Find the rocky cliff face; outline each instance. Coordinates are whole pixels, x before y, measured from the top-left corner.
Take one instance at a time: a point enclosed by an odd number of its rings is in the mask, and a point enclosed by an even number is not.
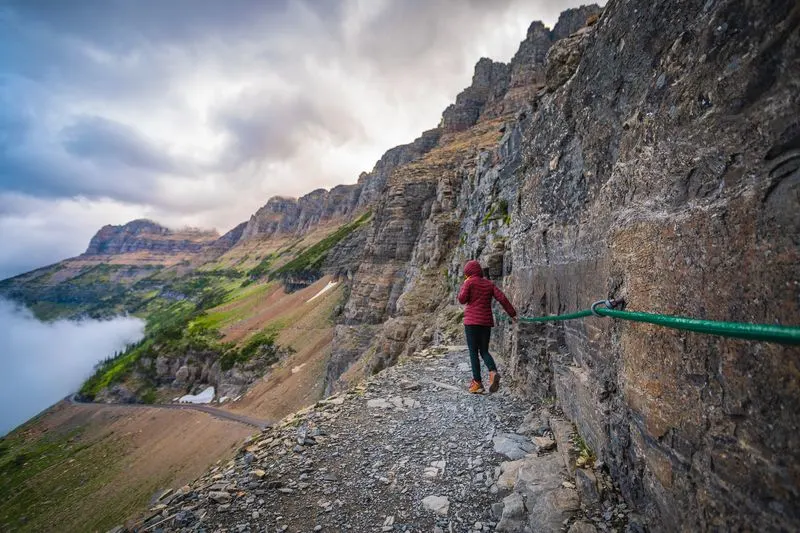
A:
[[[355,212],[361,192],[361,184],[354,185],[340,185],[330,190],[318,189],[298,199],[283,197],[273,197],[251,217],[244,227],[241,239],[246,240],[257,238],[268,238],[278,235],[302,235],[318,224],[331,221],[342,220]]]
[[[471,86],[457,95],[456,102],[444,110],[442,117],[442,128],[445,133],[452,133],[463,131],[476,124],[485,106],[489,105],[501,99],[509,84],[511,66],[506,64],[493,61],[487,58],[483,58],[476,64]]]
[[[387,151],[375,165],[371,173],[362,173],[358,181],[362,188],[358,204],[358,208],[365,208],[374,205],[382,194],[391,173],[398,167],[412,162],[427,153],[437,145],[441,136],[441,129],[437,128],[426,131],[411,143],[393,148]]]
[[[178,354],[157,350],[159,354],[143,358],[136,363],[132,375],[126,382],[113,384],[101,391],[92,401],[107,403],[140,403],[142,399],[142,383],[146,387],[157,387],[162,396],[166,391],[178,396],[198,393],[209,386],[214,386],[216,399],[225,398],[232,399],[243,395],[253,383],[263,378],[270,372],[271,366],[274,362],[287,354],[285,349],[271,346],[263,349],[254,357],[242,363],[238,363],[230,368],[222,368],[220,354],[215,351],[190,349]]]
[[[727,320],[769,323],[797,323],[800,313],[794,280],[798,280],[798,173],[793,145],[798,139],[798,7],[792,2],[777,2],[741,10],[735,3],[717,2],[680,10],[665,2],[646,7],[613,2],[595,27],[563,42],[562,51],[551,50],[547,84],[554,94],[541,98],[526,128],[519,194],[512,211],[511,246],[506,256],[514,267],[505,283],[528,315],[568,312],[607,296],[624,296],[632,309]],[[800,520],[796,511],[797,443],[792,427],[798,425],[798,379],[786,377],[785,369],[795,367],[790,349],[777,345],[740,342],[608,320],[590,319],[551,327],[524,327],[507,337],[513,371],[522,389],[533,396],[555,395],[591,446],[607,460],[629,497],[652,516],[654,529],[721,529],[789,530]]]
[[[210,247],[211,251],[219,255],[230,249],[238,243],[242,237],[247,224],[246,222],[242,222],[219,238],[212,243]]]
[[[220,236],[215,231],[189,230],[171,230],[149,220],[140,219],[132,221],[122,226],[107,225],[100,229],[90,242],[84,256],[105,255],[113,255],[139,252],[172,253],[198,253],[203,251]]]
[[[535,23],[509,67],[481,60],[471,86],[444,114],[438,145],[413,163],[396,167],[389,173],[336,335],[328,376],[333,389],[340,378],[381,369],[405,353],[454,331],[454,295],[464,260],[478,257],[526,315],[554,314],[584,308],[599,298],[624,296],[631,309],[753,323],[800,323],[799,183],[800,9],[791,1],[752,5],[721,1],[689,6],[666,1],[646,5],[611,1],[598,21],[585,25],[593,9],[566,12],[552,32]],[[582,321],[497,330],[498,348],[506,351],[508,372],[520,394],[556,400],[621,485],[627,499],[646,515],[653,530],[795,530],[800,524],[798,506],[800,394],[795,351],[779,345],[738,341],[591,317]]]
[[[545,73],[546,55],[554,43],[570,35],[586,25],[587,21],[594,20],[601,11],[596,4],[568,10],[563,13],[552,31],[539,21],[535,21],[530,25],[525,38],[509,64],[499,63],[483,57],[476,65],[471,85],[458,95],[455,103],[451,105],[443,112],[441,129],[447,134],[465,130],[476,124],[481,118],[485,120],[511,114],[526,108],[530,100],[545,84]]]

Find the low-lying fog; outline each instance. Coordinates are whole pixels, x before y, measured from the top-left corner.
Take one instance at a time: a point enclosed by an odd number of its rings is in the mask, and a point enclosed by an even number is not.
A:
[[[37,320],[30,311],[5,300],[0,300],[0,437],[6,433],[72,392],[76,391],[84,380],[91,375],[94,365],[125,346],[142,338],[144,330],[144,322],[138,318],[120,317],[110,320],[89,320],[73,321],[63,320],[47,323]]]

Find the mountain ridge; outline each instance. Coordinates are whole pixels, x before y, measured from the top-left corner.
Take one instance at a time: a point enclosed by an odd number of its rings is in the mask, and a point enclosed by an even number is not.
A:
[[[114,255],[124,253],[132,253],[145,249],[151,251],[164,253],[179,252],[186,252],[193,253],[202,251],[207,244],[219,238],[219,234],[213,230],[202,230],[194,228],[185,228],[178,230],[171,230],[153,221],[146,219],[136,219],[125,224],[116,226],[110,225],[103,226],[92,238],[83,256],[104,255]]]

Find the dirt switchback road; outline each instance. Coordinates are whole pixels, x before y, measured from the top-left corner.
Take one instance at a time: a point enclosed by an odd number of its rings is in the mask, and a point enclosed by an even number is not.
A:
[[[71,404],[87,406],[93,406],[99,409],[137,409],[148,408],[199,411],[221,419],[232,421],[255,427],[261,430],[271,427],[271,423],[266,421],[257,419],[201,404],[124,404],[104,403],[86,402],[78,401],[74,395],[70,395],[65,400]]]

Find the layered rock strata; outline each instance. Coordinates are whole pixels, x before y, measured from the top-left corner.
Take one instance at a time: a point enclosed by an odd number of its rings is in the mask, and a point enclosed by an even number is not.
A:
[[[562,42],[565,50],[550,58],[574,56],[549,70],[547,84],[553,95],[541,98],[525,134],[519,198],[512,213],[510,260],[514,269],[505,283],[527,314],[548,314],[576,310],[599,298],[624,296],[632,309],[705,318],[762,323],[797,323],[799,315],[796,281],[800,276],[797,157],[792,147],[798,138],[798,9],[791,1],[743,8],[732,2],[710,2],[682,10],[664,2],[647,8],[614,2],[594,28]],[[796,477],[800,474],[795,432],[800,404],[799,381],[785,372],[795,366],[793,350],[776,344],[743,342],[609,320],[590,319],[545,327],[525,326],[508,338],[514,374],[527,395],[555,395],[590,446],[607,460],[629,499],[649,513],[655,530],[673,527],[690,530],[732,529],[787,530],[798,526]]]

